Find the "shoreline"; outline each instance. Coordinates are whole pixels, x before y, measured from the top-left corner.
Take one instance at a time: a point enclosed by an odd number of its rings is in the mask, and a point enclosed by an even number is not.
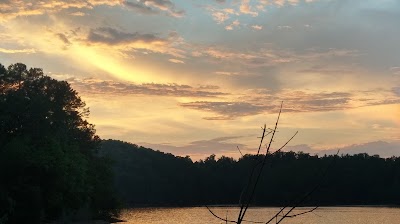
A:
[[[353,204],[355,205],[349,204],[345,204],[343,205],[324,205],[318,206],[319,208],[334,207],[357,207],[384,208],[400,208],[400,205],[392,204],[375,204],[367,205]],[[134,206],[122,208],[122,210],[131,209],[146,209],[150,208],[159,209],[164,209],[183,208],[202,208],[206,206],[204,205],[200,205],[178,206],[163,206],[153,205],[155,206],[149,205],[144,205],[142,206]],[[250,206],[250,208],[279,208],[282,206],[276,205],[252,205],[254,206]],[[228,207],[230,208],[239,207],[238,205],[226,204],[227,205],[222,204],[220,205],[207,205],[208,207],[212,207],[216,208],[221,207]],[[303,206],[298,206],[296,207],[300,208],[316,207],[318,205],[307,205]]]

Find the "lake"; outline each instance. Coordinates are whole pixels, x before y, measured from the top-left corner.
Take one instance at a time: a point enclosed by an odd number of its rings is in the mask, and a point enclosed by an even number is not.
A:
[[[400,223],[400,208],[374,207],[321,207],[311,213],[292,218],[288,218],[280,223],[301,224],[388,224]],[[146,224],[220,224],[224,222],[212,216],[206,208],[198,207],[190,208],[139,208],[124,210],[121,219],[128,221],[125,223]],[[267,221],[279,208],[262,208],[250,208],[246,214],[246,219],[254,221]],[[224,217],[227,215],[229,219],[235,219],[238,212],[238,208],[232,207],[215,207],[211,209],[217,214]],[[299,213],[308,209],[306,208],[295,209],[295,213]]]

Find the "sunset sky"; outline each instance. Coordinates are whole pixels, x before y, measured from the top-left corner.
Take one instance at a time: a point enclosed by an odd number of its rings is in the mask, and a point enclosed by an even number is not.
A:
[[[20,61],[30,67],[42,67],[46,74],[60,80],[67,80],[79,93],[91,111],[90,122],[96,125],[97,133],[101,138],[122,140],[182,156],[189,155],[196,160],[211,154],[239,157],[236,146],[246,153],[256,152],[263,124],[273,128],[281,100],[284,102],[282,117],[274,147],[276,148],[298,130],[298,135],[289,145],[288,149],[312,152],[342,148],[342,152],[362,150],[383,156],[400,155],[400,1],[396,0],[68,0],[62,1],[40,0],[0,0],[0,63],[6,66]]]

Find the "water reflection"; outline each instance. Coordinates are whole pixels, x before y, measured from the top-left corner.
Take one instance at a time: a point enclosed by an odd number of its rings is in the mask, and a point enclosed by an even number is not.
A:
[[[391,224],[400,223],[400,208],[372,207],[321,207],[315,211],[299,217],[285,219],[282,223],[299,224],[373,224]],[[208,212],[206,208],[197,207],[191,208],[136,208],[123,211],[122,219],[126,220],[128,223],[145,224],[219,224],[224,222],[215,218]],[[266,221],[278,211],[278,208],[251,208],[246,215],[246,220],[259,221]],[[217,214],[223,217],[227,216],[230,219],[235,220],[239,210],[232,207],[217,207],[211,209]],[[304,211],[310,208],[299,208],[296,213]]]

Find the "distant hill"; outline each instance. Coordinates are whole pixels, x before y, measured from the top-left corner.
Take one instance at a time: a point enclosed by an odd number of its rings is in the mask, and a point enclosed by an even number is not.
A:
[[[113,140],[102,141],[100,153],[111,158],[114,162],[114,166],[117,190],[127,206],[183,206],[219,204],[237,204],[241,191],[252,166],[260,160],[261,156],[246,155],[238,160],[226,157],[217,158],[213,155],[199,162],[193,162],[187,157],[180,157],[125,142]],[[268,157],[268,164],[260,181],[254,202],[254,204],[279,206],[289,203],[305,194],[318,184],[322,187],[308,199],[304,205],[375,205],[400,204],[400,157],[382,158],[365,154],[335,156],[331,155],[321,157],[300,152],[282,152]],[[328,170],[328,174],[324,179],[322,174],[331,163],[335,160],[333,167]]]

